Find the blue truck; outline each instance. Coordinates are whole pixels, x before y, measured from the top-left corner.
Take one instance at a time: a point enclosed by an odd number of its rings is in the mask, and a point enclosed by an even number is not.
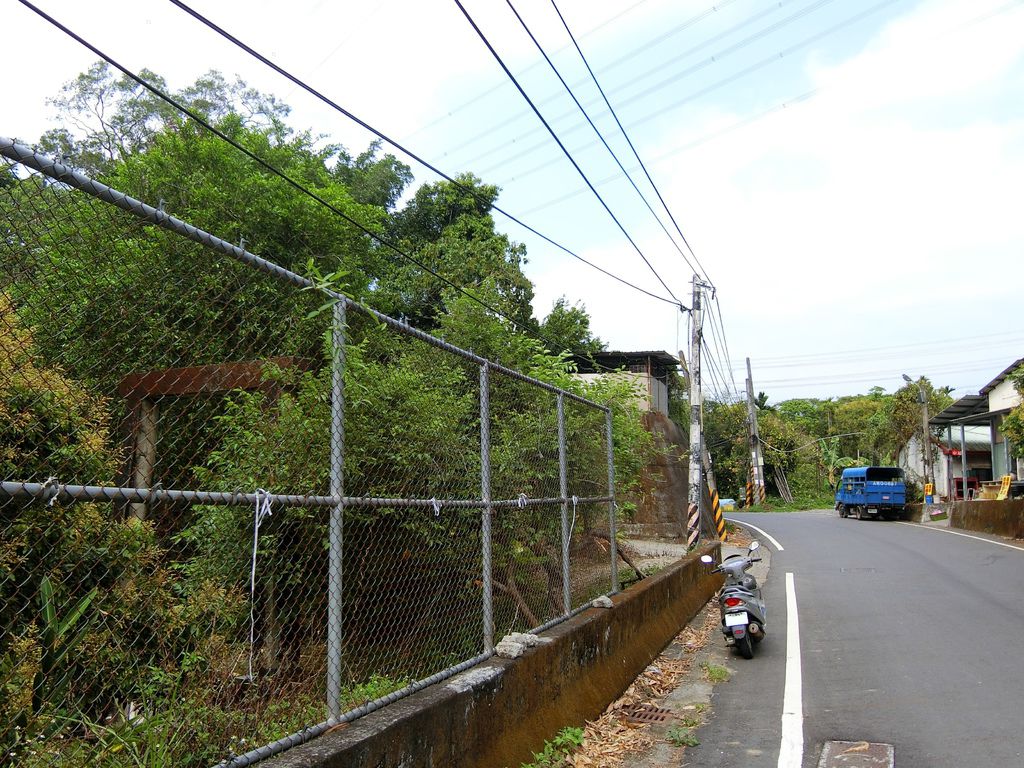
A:
[[[844,469],[835,494],[835,508],[841,517],[895,519],[904,516],[906,504],[906,490],[903,470],[897,467],[886,467],[870,466]]]

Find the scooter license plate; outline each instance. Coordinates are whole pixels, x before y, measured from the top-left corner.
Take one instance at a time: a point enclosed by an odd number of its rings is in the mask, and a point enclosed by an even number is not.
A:
[[[725,626],[730,627],[749,624],[748,614],[745,612],[736,612],[734,613],[727,613],[725,616]]]

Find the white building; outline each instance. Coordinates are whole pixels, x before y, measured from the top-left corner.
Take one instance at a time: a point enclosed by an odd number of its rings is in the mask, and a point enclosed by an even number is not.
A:
[[[658,412],[668,417],[669,399],[669,389],[679,365],[678,359],[663,351],[644,351],[642,352],[599,352],[594,354],[591,359],[579,356],[575,357],[579,376],[585,380],[603,376],[622,377],[632,382],[637,393],[638,403],[642,411]]]

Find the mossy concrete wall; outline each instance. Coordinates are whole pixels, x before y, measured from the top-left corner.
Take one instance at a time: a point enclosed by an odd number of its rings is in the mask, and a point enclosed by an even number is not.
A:
[[[712,543],[612,598],[613,607],[590,609],[542,634],[543,643],[514,660],[495,658],[327,734],[266,763],[275,768],[517,768],[564,726],[578,726],[599,716],[610,702],[614,701],[713,595],[722,580],[699,561],[699,554],[716,552],[719,544]]]
[[[689,484],[688,473],[688,439],[677,424],[660,412],[648,412],[643,414],[643,425],[653,438],[655,449],[651,463],[642,470],[640,489],[636,502],[636,506],[629,524],[622,528],[628,532],[647,537],[686,538],[686,514]]]
[[[1024,538],[1024,499],[1013,499],[1003,501],[985,500],[961,501],[945,504],[952,527],[1016,538]]]

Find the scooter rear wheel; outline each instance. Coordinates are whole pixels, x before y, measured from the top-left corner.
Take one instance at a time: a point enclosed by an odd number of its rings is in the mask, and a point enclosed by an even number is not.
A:
[[[746,659],[752,659],[754,654],[752,641],[749,633],[745,633],[742,637],[736,639],[735,646],[740,654]]]

